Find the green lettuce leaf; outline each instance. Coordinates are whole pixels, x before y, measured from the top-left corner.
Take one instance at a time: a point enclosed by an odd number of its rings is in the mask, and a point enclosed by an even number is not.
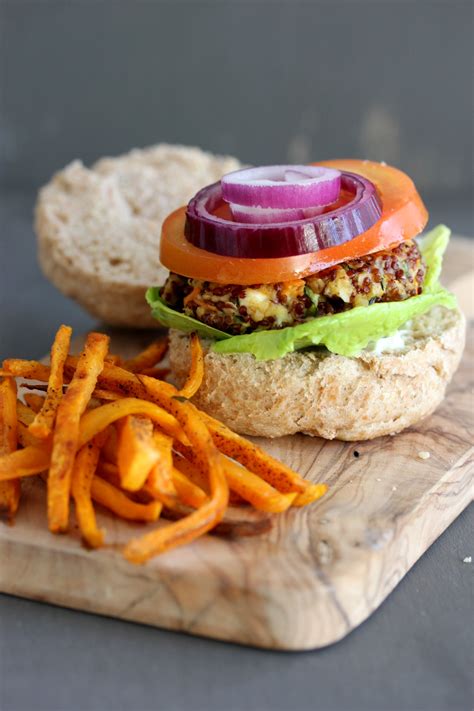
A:
[[[443,257],[448,245],[451,232],[449,228],[443,225],[439,225],[421,238],[417,238],[418,245],[423,257],[427,268],[424,285],[424,292],[434,289],[439,288],[438,282],[441,274]]]
[[[213,346],[214,352],[223,353],[249,352],[253,354],[257,360],[269,360],[279,358],[293,351],[312,346],[323,345],[332,352],[346,356],[356,355],[370,342],[395,333],[402,325],[415,316],[423,313],[436,305],[442,305],[453,309],[456,304],[454,296],[444,289],[440,287],[437,291],[422,294],[400,302],[377,303],[367,307],[356,307],[348,311],[315,319],[302,324],[277,331],[263,331],[231,338],[227,340],[216,342]]]
[[[419,240],[419,246],[424,258],[427,268],[423,293],[400,302],[375,303],[369,306],[357,307],[345,312],[317,318],[296,326],[272,331],[257,331],[246,335],[232,336],[203,324],[196,320],[174,311],[165,305],[159,295],[159,289],[153,288],[148,290],[147,299],[152,308],[153,315],[165,325],[187,332],[197,331],[201,336],[214,339],[212,350],[219,353],[252,353],[257,360],[277,359],[293,351],[313,346],[324,346],[333,353],[349,356],[357,354],[370,342],[393,334],[410,319],[427,311],[437,304],[452,309],[457,307],[455,297],[441,286],[438,281],[441,272],[443,255],[449,242],[450,230],[441,224]]]
[[[200,335],[205,338],[216,340],[233,338],[229,334],[204,324],[193,318],[178,312],[169,307],[162,299],[160,295],[161,287],[150,287],[146,293],[146,299],[151,308],[153,317],[160,321],[165,327],[177,329],[187,333],[196,332]]]

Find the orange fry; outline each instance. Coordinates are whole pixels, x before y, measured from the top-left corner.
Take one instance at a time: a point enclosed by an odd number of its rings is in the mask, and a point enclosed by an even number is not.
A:
[[[197,466],[193,463],[194,459],[192,449],[189,447],[185,447],[179,443],[175,443],[173,448],[177,451],[173,455],[173,463],[176,469],[177,469],[200,488],[207,493],[209,493],[209,480],[205,473]]]
[[[76,515],[83,539],[90,548],[98,548],[104,544],[104,531],[98,527],[91,497],[91,489],[92,483],[99,459],[100,451],[104,439],[104,435],[100,435],[79,450],[75,459],[72,475],[71,491],[75,504]]]
[[[172,454],[173,439],[168,436],[160,432],[155,430],[153,437],[153,444],[158,457],[157,461],[150,472],[147,481],[148,486],[155,496],[168,505],[173,502],[176,497],[176,489],[173,480],[172,469],[173,465]]]
[[[294,502],[297,495],[296,492],[288,493],[282,493],[254,473],[233,461],[223,456],[223,469],[230,489],[240,495],[243,499],[251,504],[256,509],[270,513],[279,513],[288,509]]]
[[[112,425],[104,430],[107,434],[106,440],[101,452],[102,455],[105,460],[116,465],[117,461],[117,448],[118,438],[116,426]]]
[[[32,360],[12,359],[3,360],[3,370],[8,374],[18,377],[22,377],[26,379],[36,380],[44,382],[48,382],[50,375],[50,368],[47,366],[37,361]]]
[[[38,445],[27,446],[23,449],[14,451],[14,452],[0,456],[0,481],[4,481],[37,474],[47,469],[49,465],[51,454],[49,444],[45,442]]]
[[[183,456],[182,457],[175,453],[173,457],[175,468],[184,475],[194,484],[206,494],[209,494],[209,483],[204,473],[196,466]],[[244,501],[240,495],[233,491],[229,488],[229,505],[244,503]],[[179,444],[180,443],[175,443],[175,450]],[[226,477],[229,484],[229,479],[226,475]],[[224,463],[227,458],[223,458]],[[189,448],[183,448],[184,451]]]
[[[131,372],[142,373],[144,369],[148,369],[153,367],[163,359],[168,349],[168,338],[163,338],[152,342],[149,346],[135,357],[131,359],[127,360],[123,363],[123,368]]]
[[[68,525],[71,478],[75,455],[78,449],[80,419],[85,410],[96,385],[97,379],[103,367],[109,344],[109,339],[107,335],[96,333],[89,333],[84,349],[78,360],[77,367],[67,391],[60,402],[57,411],[50,468],[48,479],[48,492],[47,496],[49,529],[54,533],[65,531]]]
[[[19,419],[18,423],[17,432],[18,443],[23,447],[32,446],[40,446],[44,441],[39,440],[30,433],[28,426],[24,425]]]
[[[119,432],[117,450],[117,461],[122,487],[131,491],[138,491],[144,484],[150,472],[159,459],[159,454],[153,443],[153,424],[150,419],[134,415],[128,415],[119,421]]]
[[[17,417],[18,421],[28,427],[35,418],[35,414],[34,410],[27,406],[22,403],[22,402],[18,400],[16,401]]]
[[[197,485],[193,482],[183,473],[174,466],[172,470],[173,482],[178,496],[182,503],[193,508],[199,508],[209,501],[209,496]]]
[[[328,484],[322,483],[313,484],[309,483],[308,487],[306,489],[303,493],[298,494],[294,500],[292,505],[296,507],[300,507],[305,506],[315,501],[320,498],[325,494],[328,489]]]
[[[96,388],[93,393],[92,397],[99,400],[115,401],[121,398],[121,395],[101,388]]]
[[[116,465],[104,460],[100,457],[97,469],[97,473],[101,478],[106,479],[109,483],[113,484],[116,488],[120,488],[120,476]]]
[[[160,396],[160,404],[178,420],[196,452],[196,459],[208,475],[211,494],[210,500],[188,516],[166,527],[151,532],[140,538],[131,540],[124,549],[125,558],[134,563],[143,563],[153,556],[189,542],[211,529],[222,519],[228,503],[229,493],[226,479],[223,473],[219,454],[205,425],[190,403],[164,394]]]
[[[120,355],[113,354],[109,352],[106,356],[105,361],[106,362],[115,365],[121,366],[123,362],[123,360]]]
[[[91,493],[93,500],[100,504],[122,518],[129,520],[151,522],[156,521],[159,517],[162,507],[161,503],[156,501],[146,504],[142,504],[134,502],[115,486],[109,482],[97,476],[92,479]]]
[[[35,413],[39,413],[43,406],[45,399],[45,397],[36,393],[31,392],[27,392],[23,394],[23,398],[25,401],[27,406]]]
[[[204,373],[204,359],[203,352],[199,337],[196,333],[192,333],[190,339],[191,361],[190,371],[187,379],[184,385],[179,392],[180,395],[187,398],[192,398],[201,386]]]
[[[162,408],[154,403],[136,398],[123,398],[116,401],[110,402],[87,412],[81,419],[79,438],[79,446],[81,447],[99,432],[117,420],[128,415],[138,415],[147,416],[169,435],[175,438],[186,441],[182,429],[176,419]]]
[[[31,434],[40,439],[44,439],[51,435],[58,407],[63,394],[63,374],[64,366],[69,350],[72,330],[70,327],[62,325],[57,332],[51,349],[50,366],[50,375],[48,383],[47,393],[41,410],[36,416],[30,427]]]
[[[236,460],[272,485],[279,491],[283,493],[297,492],[302,494],[310,484],[298,474],[288,467],[275,459],[254,444],[235,433],[223,424],[203,412],[199,413],[208,427],[215,443],[219,450],[229,457]]]
[[[7,376],[21,377],[27,380],[35,380],[44,383],[48,383],[51,373],[51,367],[35,360],[16,359],[15,358],[3,360],[3,368],[0,374]],[[70,381],[73,375],[79,361],[79,356],[72,356],[70,355],[66,358],[64,370],[64,380],[66,383]],[[110,367],[117,367],[110,361]],[[102,336],[104,334],[97,334]]]
[[[153,498],[158,500],[169,508],[173,509],[178,502],[177,493],[182,503],[193,508],[198,508],[209,501],[208,495],[174,467],[172,467],[173,496],[165,495],[147,481],[142,489]],[[120,486],[120,479],[118,470],[115,464],[101,460],[99,464],[98,470],[101,476],[116,486]]]
[[[13,452],[17,449],[17,432],[18,428],[16,404],[17,396],[16,381],[11,378],[6,378],[0,385],[0,455],[7,455]],[[0,516],[4,516],[11,521],[14,517],[19,505],[21,489],[20,479],[13,479],[8,481],[0,481]]]
[[[99,378],[100,387],[126,396],[140,398],[152,402],[159,403],[159,396],[162,394],[174,395],[178,392],[173,385],[149,376],[141,374],[132,373],[120,367],[108,364],[106,364]]]
[[[294,502],[297,496],[296,492],[290,493],[281,493],[260,477],[227,457],[221,454],[223,470],[227,480],[230,490],[252,505],[256,509],[270,513],[279,513],[288,509]],[[175,458],[175,464],[194,481],[198,482],[197,478],[203,476],[198,468],[192,464],[194,457],[192,449],[188,447],[184,447],[178,443],[174,446],[185,458]]]
[[[175,452],[173,458],[175,467],[193,483],[201,489],[207,494],[209,494],[209,483],[205,474],[197,466],[192,463],[193,459],[192,452],[190,448],[183,447],[180,443],[174,443]],[[243,498],[229,487],[229,505],[244,503]],[[223,456],[223,463],[228,460]],[[181,452],[182,457],[176,452]],[[228,482],[229,484],[229,479],[226,475]],[[185,457],[187,453],[188,458]]]

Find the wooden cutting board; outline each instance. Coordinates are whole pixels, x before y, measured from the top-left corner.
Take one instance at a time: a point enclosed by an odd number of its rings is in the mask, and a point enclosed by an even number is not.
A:
[[[98,523],[107,529],[107,547],[94,552],[82,548],[76,525],[71,536],[53,536],[46,531],[45,490],[39,481],[24,481],[23,499],[15,526],[0,525],[0,591],[24,597],[162,627],[262,647],[287,650],[302,650],[325,646],[344,637],[375,610],[417,560],[472,499],[473,447],[473,343],[474,290],[471,242],[454,240],[446,258],[445,281],[456,291],[467,315],[471,317],[465,356],[442,405],[427,421],[398,435],[358,444],[327,441],[301,436],[259,441],[266,449],[313,481],[326,481],[331,489],[320,503],[273,517],[271,529],[262,535],[237,539],[208,536],[185,548],[175,550],[139,568],[124,561],[119,550],[124,540],[145,530],[143,526],[121,522],[100,510]],[[150,336],[114,333],[113,351],[136,351]],[[419,451],[430,451],[430,459],[419,459]]]

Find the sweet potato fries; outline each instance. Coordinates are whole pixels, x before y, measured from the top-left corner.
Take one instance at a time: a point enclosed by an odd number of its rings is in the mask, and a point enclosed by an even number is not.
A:
[[[173,521],[153,526],[143,535],[128,542],[123,552],[127,560],[141,564],[154,556],[189,542],[219,526],[229,509],[229,503],[271,514],[283,512],[292,506],[308,505],[326,492],[325,484],[312,484],[253,444],[196,408],[189,400],[198,390],[204,376],[204,359],[199,337],[191,335],[192,362],[188,379],[181,391],[161,378],[167,370],[157,367],[167,352],[166,338],[157,340],[131,360],[124,360],[108,352],[109,339],[105,334],[89,333],[80,356],[69,355],[71,328],[61,325],[52,346],[50,365],[17,359],[5,360],[1,371],[0,396],[0,512],[12,521],[20,503],[21,477],[39,475],[46,482],[48,525],[52,533],[65,532],[70,524],[70,501],[74,502],[75,515],[84,543],[91,548],[102,547],[106,541],[106,533],[97,523],[94,502],[124,519],[152,523],[160,517]],[[27,379],[19,385],[18,395],[16,378]]]

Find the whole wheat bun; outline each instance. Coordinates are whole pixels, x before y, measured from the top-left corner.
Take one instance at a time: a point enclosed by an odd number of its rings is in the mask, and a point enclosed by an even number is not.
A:
[[[220,179],[223,174],[237,169],[241,164],[233,157],[212,155],[197,148],[175,145],[160,144],[144,149],[136,149],[120,157],[100,159],[90,170],[79,161],[75,161],[56,174],[50,182],[40,190],[35,213],[35,227],[38,238],[39,261],[45,275],[61,292],[77,301],[93,316],[110,324],[129,327],[156,328],[159,324],[152,318],[144,297],[147,287],[162,283],[168,274],[159,261],[159,244],[162,222],[170,212],[188,202],[199,189]]]
[[[459,363],[464,346],[465,320],[460,311],[436,307],[428,313],[418,317],[405,327],[403,350],[375,354],[367,349],[355,357],[345,357],[320,349],[295,352],[274,361],[257,361],[251,354],[235,354],[223,355],[210,352],[210,341],[203,341],[205,370],[203,383],[193,400],[195,404],[239,433],[272,438],[300,432],[329,439],[364,440],[398,432],[431,414],[443,399],[446,387]],[[190,362],[189,337],[178,331],[170,330],[170,361],[173,375],[179,387],[185,382]]]

